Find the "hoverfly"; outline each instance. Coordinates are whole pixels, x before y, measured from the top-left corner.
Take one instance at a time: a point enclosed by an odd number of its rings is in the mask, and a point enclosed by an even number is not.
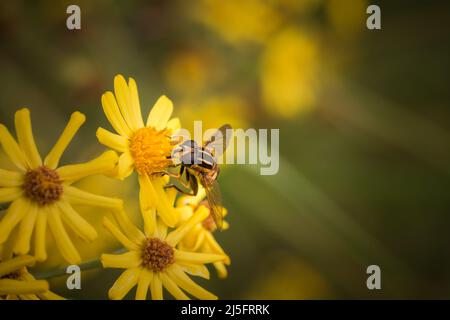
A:
[[[231,138],[227,134],[227,130],[232,128],[227,124],[220,127],[203,146],[199,146],[194,140],[186,140],[181,143],[174,149],[172,153],[174,160],[181,166],[179,174],[176,176],[182,185],[192,190],[192,195],[196,195],[198,191],[199,182],[205,190],[208,204],[210,209],[210,213],[218,229],[221,230],[223,217],[222,217],[221,194],[217,180],[220,170],[216,160],[218,156],[224,152]],[[174,185],[169,185],[174,188],[183,193],[187,193]],[[181,179],[184,173],[185,175],[184,181]]]

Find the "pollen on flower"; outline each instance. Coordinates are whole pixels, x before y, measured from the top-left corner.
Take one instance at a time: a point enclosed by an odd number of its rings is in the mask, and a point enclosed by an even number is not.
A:
[[[172,163],[169,158],[171,154],[173,146],[170,139],[169,130],[166,129],[158,131],[152,127],[145,127],[137,130],[134,134],[131,139],[129,147],[135,163],[134,164],[136,171],[140,174],[146,174],[150,176],[159,173],[167,168]]]
[[[155,272],[159,272],[163,270],[175,262],[174,257],[174,250],[172,246],[161,240],[157,238],[149,238],[144,241],[142,252],[142,265],[148,269]]]
[[[59,200],[63,192],[63,187],[59,175],[56,171],[49,168],[45,166],[41,166],[35,169],[27,171],[24,177],[24,181],[23,186],[25,196],[34,202],[42,206],[50,204],[55,202]]]

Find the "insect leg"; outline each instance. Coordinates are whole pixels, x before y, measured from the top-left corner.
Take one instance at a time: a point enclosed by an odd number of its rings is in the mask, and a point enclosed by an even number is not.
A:
[[[173,184],[169,184],[163,187],[166,189],[170,188],[174,188],[179,192],[186,195],[190,196],[194,196],[196,194],[189,192],[188,192],[184,190],[183,190],[177,186]]]
[[[174,178],[179,179],[181,178],[181,174],[180,173],[176,174],[168,171],[161,171],[159,172],[155,172],[155,174],[164,174]]]
[[[193,179],[190,180],[190,186],[192,190],[194,195],[197,195],[198,191],[198,181],[196,177],[194,175]]]

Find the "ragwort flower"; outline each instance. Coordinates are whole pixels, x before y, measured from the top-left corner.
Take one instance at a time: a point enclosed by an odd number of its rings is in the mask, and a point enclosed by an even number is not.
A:
[[[103,144],[121,153],[115,176],[120,179],[124,179],[136,171],[139,177],[140,189],[140,203],[142,212],[146,214],[155,214],[155,209],[162,220],[169,226],[173,227],[178,221],[178,214],[170,205],[164,190],[165,180],[162,173],[172,164],[170,157],[173,146],[171,135],[181,126],[178,118],[170,119],[173,109],[172,102],[165,96],[161,96],[155,104],[149,114],[145,125],[142,116],[136,83],[133,78],[129,78],[128,84],[122,75],[117,75],[114,80],[115,95],[109,91],[103,94],[101,101],[105,115],[117,134],[111,132],[102,128],[98,129],[97,134],[98,140]]]
[[[68,124],[54,146],[44,160],[42,160],[35,143],[32,130],[29,110],[25,108],[15,112],[16,141],[4,125],[0,123],[0,142],[6,154],[17,167],[16,171],[0,169],[0,203],[12,202],[0,221],[0,244],[5,243],[14,230],[18,234],[14,238],[13,253],[22,255],[29,253],[31,239],[34,231],[34,255],[39,262],[47,259],[46,244],[47,226],[49,227],[59,251],[66,261],[72,264],[77,264],[82,261],[67,232],[65,225],[86,241],[93,241],[97,236],[96,230],[81,216],[76,212],[72,206],[78,204],[109,208],[119,208],[123,205],[121,200],[102,196],[83,191],[73,186],[73,183],[85,177],[106,172],[113,169],[118,159],[117,154],[112,151],[106,152],[94,160],[84,163],[57,167],[64,151],[78,130],[85,120],[85,116],[78,112],[73,113]]]
[[[207,217],[208,211],[204,206],[199,210],[190,218],[173,231],[168,232],[166,224],[160,222],[149,224],[144,221],[144,233],[133,225],[123,211],[115,211],[115,217],[120,227],[120,229],[108,219],[104,217],[104,225],[123,245],[128,251],[122,254],[104,254],[100,257],[104,268],[117,268],[126,269],[120,276],[109,291],[109,298],[114,299],[123,299],[132,288],[137,285],[135,298],[139,300],[146,299],[149,288],[152,300],[163,300],[163,288],[169,291],[171,295],[177,299],[189,299],[186,293],[201,299],[217,299],[217,297],[193,282],[187,274],[198,276],[209,279],[209,272],[204,264],[227,260],[226,256],[217,254],[197,253],[181,250],[176,248],[178,244],[183,238],[194,226]]]

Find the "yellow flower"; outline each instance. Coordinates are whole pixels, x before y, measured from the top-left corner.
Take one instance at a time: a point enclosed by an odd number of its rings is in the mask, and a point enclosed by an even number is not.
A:
[[[122,180],[130,175],[135,171],[138,173],[140,188],[140,204],[143,215],[150,215],[156,209],[162,220],[169,226],[173,227],[178,221],[177,212],[170,206],[169,201],[164,191],[165,179],[161,173],[173,163],[168,158],[171,154],[173,146],[171,135],[174,131],[180,128],[179,118],[170,119],[173,109],[172,102],[165,96],[161,96],[155,104],[149,114],[145,125],[142,116],[136,83],[133,78],[129,78],[128,85],[122,75],[117,75],[114,80],[115,95],[109,91],[104,94],[101,99],[104,112],[111,125],[116,130],[116,134],[102,128],[97,129],[98,140],[103,144],[121,153],[115,176]]]
[[[204,264],[227,260],[226,256],[217,254],[197,253],[177,249],[176,246],[193,227],[208,216],[208,210],[204,206],[188,220],[172,231],[168,233],[167,226],[158,219],[158,221],[144,221],[144,233],[128,220],[127,215],[122,211],[118,210],[114,212],[119,228],[108,219],[104,217],[104,225],[123,245],[128,251],[122,254],[103,254],[100,259],[105,268],[117,268],[126,269],[115,282],[109,291],[109,298],[114,299],[123,299],[131,289],[137,285],[135,299],[140,300],[147,299],[147,293],[150,288],[152,300],[163,300],[163,287],[173,296],[177,299],[189,299],[186,293],[201,299],[217,299],[217,297],[193,282],[187,274],[198,276],[209,279],[209,272]]]
[[[237,95],[231,95],[208,96],[201,99],[189,100],[180,103],[178,110],[179,110],[179,115],[183,120],[184,128],[190,131],[193,137],[194,131],[194,121],[201,119],[203,131],[210,128],[218,128],[225,123],[229,124],[234,128],[242,128],[248,126],[248,114],[247,112],[250,108],[249,104],[241,97]]]
[[[50,229],[59,251],[66,261],[72,264],[78,264],[81,259],[66,230],[64,224],[86,241],[92,241],[97,237],[97,233],[93,227],[73,209],[72,205],[78,204],[110,208],[122,208],[122,200],[96,195],[77,188],[71,185],[82,178],[112,170],[117,162],[117,154],[112,151],[105,152],[97,158],[86,163],[58,167],[59,161],[64,151],[78,130],[85,120],[85,116],[78,112],[73,113],[69,122],[57,142],[43,161],[37,149],[33,136],[29,110],[25,108],[15,112],[15,124],[18,141],[14,139],[6,127],[0,123],[0,143],[7,155],[17,167],[17,171],[0,169],[0,203],[12,202],[0,222],[0,244],[6,243],[13,231],[17,234],[13,239],[13,252],[20,255],[27,254],[30,250],[31,238],[34,230],[34,255],[39,262],[47,259],[46,244],[47,224]]]
[[[261,71],[261,80],[262,100],[267,111],[274,115],[286,118],[290,118],[300,113],[304,114],[313,110],[316,102],[317,93],[318,65],[318,48],[313,38],[309,36],[297,28],[290,27],[283,30],[269,41],[262,58]]]
[[[61,300],[63,298],[49,291],[49,286],[47,281],[43,280],[36,280],[28,271],[26,267],[35,265],[35,259],[27,255],[20,256],[0,262],[0,299],[15,300],[19,299],[24,300]]]
[[[201,186],[196,196],[181,196],[177,202],[177,210],[179,210],[181,214],[180,221],[185,221],[191,218],[199,210],[204,210],[205,207],[208,211],[208,216],[202,221],[196,224],[186,235],[179,244],[179,248],[185,250],[195,252],[218,254],[226,256],[225,252],[215,239],[213,234],[217,227],[216,226],[212,217],[209,213],[208,203],[205,200],[205,191]],[[227,270],[225,265],[230,265],[230,260],[228,256],[226,260],[213,263],[219,277],[222,278],[227,278]],[[223,230],[229,229],[229,224],[225,221],[223,221]],[[222,215],[227,216],[227,210],[222,207]]]
[[[239,44],[247,42],[263,43],[282,22],[282,18],[277,10],[266,1],[254,0],[230,0],[226,1],[200,0],[194,6],[194,18],[218,33],[226,40],[233,44]]]

